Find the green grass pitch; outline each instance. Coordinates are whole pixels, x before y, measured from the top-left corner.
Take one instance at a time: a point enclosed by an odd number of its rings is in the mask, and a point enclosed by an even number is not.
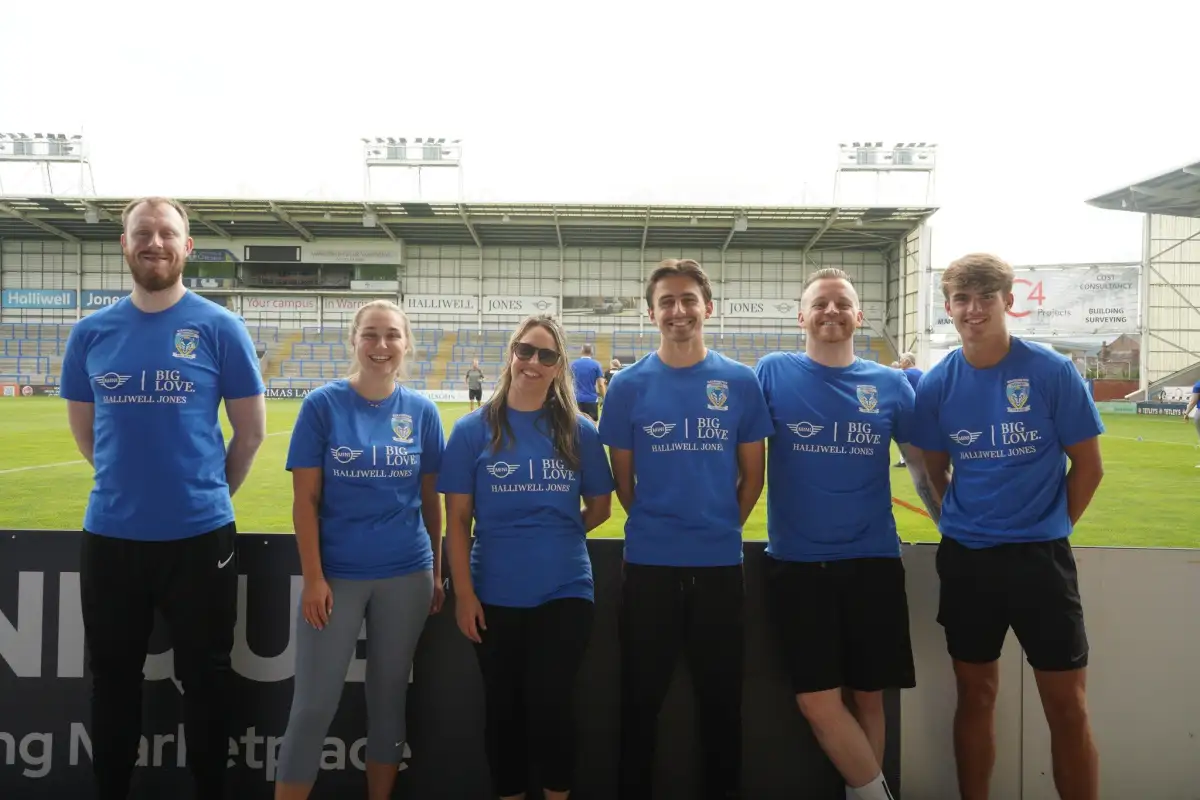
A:
[[[1200,479],[1200,455],[1194,426],[1179,419],[1110,414],[1104,417],[1107,432],[1101,441],[1107,474],[1093,502],[1078,528],[1072,542],[1085,546],[1164,547],[1200,547],[1194,512]],[[79,529],[93,475],[75,447],[66,422],[65,402],[55,398],[0,398],[0,529]],[[291,533],[291,478],[284,468],[290,431],[299,408],[299,400],[268,400],[268,437],[257,458],[250,477],[234,499],[240,531]],[[907,542],[936,541],[938,534],[931,520],[896,503],[894,511],[901,538]],[[905,503],[920,505],[905,469],[891,469],[893,497]],[[765,497],[759,503],[746,526],[746,539],[765,539]],[[625,515],[614,498],[613,518],[591,535],[600,537],[621,537]],[[440,406],[447,435],[455,421],[468,411],[465,403]]]

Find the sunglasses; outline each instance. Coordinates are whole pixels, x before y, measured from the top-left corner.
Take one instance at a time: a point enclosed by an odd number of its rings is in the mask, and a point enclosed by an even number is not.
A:
[[[547,367],[552,366],[558,363],[561,354],[554,350],[545,348],[539,348],[527,343],[518,343],[513,346],[513,351],[519,360],[528,361],[536,354],[538,358],[539,363]]]

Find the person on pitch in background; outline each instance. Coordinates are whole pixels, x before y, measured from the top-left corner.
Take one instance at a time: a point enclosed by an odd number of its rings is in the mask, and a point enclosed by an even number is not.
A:
[[[1068,357],[1009,335],[1005,314],[1012,305],[1014,274],[1009,264],[990,254],[970,254],[950,264],[941,278],[946,308],[963,343],[924,375],[917,389],[914,444],[921,449],[940,509],[937,567],[940,580],[939,624],[943,625],[959,691],[954,734],[959,789],[964,800],[987,799],[995,752],[993,718],[999,679],[998,662],[1008,628],[1012,628],[1032,667],[1050,731],[1054,782],[1064,800],[1094,800],[1098,797],[1099,761],[1090,726],[1085,694],[1089,650],[1076,566],[1069,538],[1101,482],[1103,472],[1099,436],[1105,430],[1084,382]]]
[[[91,704],[92,767],[99,800],[123,800],[128,796],[141,733],[143,669],[156,608],[169,626],[176,675],[182,684],[187,758],[199,798],[223,799],[230,723],[228,701],[237,596],[236,530],[231,497],[245,480],[265,435],[264,387],[253,342],[239,317],[185,289],[181,277],[192,245],[185,208],[171,199],[152,197],[132,201],[123,212],[122,250],[134,283],[131,295],[82,319],[72,329],[64,355],[60,394],[67,402],[70,428],[81,453],[96,470],[85,516],[80,575],[83,624],[93,685]],[[234,433],[227,449],[218,418],[222,401]]]
[[[575,753],[574,685],[592,630],[594,591],[586,534],[609,518],[614,479],[594,424],[577,410],[570,370],[565,368],[566,341],[561,326],[550,316],[528,317],[513,334],[508,350],[508,362],[488,403],[457,422],[450,435],[438,488],[446,497],[449,555],[459,628],[475,646],[484,681],[486,704],[485,742],[494,793],[502,798],[524,798],[529,789],[527,767],[534,756],[545,798],[566,798],[572,789]],[[471,543],[472,521],[475,527],[474,547]]]
[[[646,295],[650,318],[661,332],[659,349],[614,375],[600,425],[601,440],[609,446],[618,497],[628,514],[620,616],[622,712],[619,780],[622,800],[650,798],[653,782],[657,718],[681,649],[686,652],[693,679],[708,798],[739,797],[742,747],[743,613],[742,527],[763,490],[765,441],[774,428],[753,370],[704,347],[703,326],[713,309],[709,279],[694,259],[662,261],[647,282]]]
[[[1184,421],[1193,420],[1196,430],[1198,436],[1200,436],[1200,410],[1197,410],[1198,401],[1200,401],[1200,381],[1197,381],[1192,388],[1191,395],[1183,416]],[[1200,463],[1195,466],[1200,469]]]
[[[922,371],[916,367],[916,355],[910,352],[906,352],[901,354],[900,358],[896,365],[905,375],[914,391],[915,392],[922,374]],[[898,468],[907,466],[906,459],[902,451],[899,461],[894,465]],[[924,465],[918,465],[922,470]]]
[[[441,505],[435,486],[444,448],[444,432],[434,402],[398,384],[412,350],[412,332],[405,313],[391,301],[375,300],[358,309],[349,332],[354,355],[351,377],[326,384],[306,395],[293,430],[286,466],[293,478],[293,518],[304,583],[296,621],[294,691],[288,724],[279,753],[275,800],[307,799],[318,774],[325,738],[343,692],[346,673],[365,621],[368,647],[365,686],[369,728],[365,755],[368,798],[390,798],[406,740],[406,700],[414,653],[428,616],[439,611],[445,595],[441,583]]]
[[[599,420],[599,400],[605,389],[601,383],[603,371],[599,363],[592,357],[593,349],[591,343],[582,345],[580,358],[574,360],[570,366],[573,378],[577,403],[580,410],[595,421]]]
[[[468,386],[469,409],[473,410],[481,405],[482,401],[482,382],[487,378],[480,368],[479,359],[473,359],[471,367],[467,371],[464,376]]]
[[[800,300],[799,322],[805,334],[805,353],[770,353],[755,366],[775,426],[768,451],[766,581],[767,603],[798,704],[823,749],[847,783],[847,798],[889,800],[893,797],[882,772],[885,744],[883,690],[915,687],[904,568],[892,508],[889,469],[891,440],[912,453],[908,443],[913,421],[914,392],[904,373],[855,356],[854,334],[863,321],[859,298],[846,272],[824,268],[807,279]],[[936,520],[937,508],[919,457],[908,458],[916,488]],[[852,692],[853,711],[843,702],[843,688]]]

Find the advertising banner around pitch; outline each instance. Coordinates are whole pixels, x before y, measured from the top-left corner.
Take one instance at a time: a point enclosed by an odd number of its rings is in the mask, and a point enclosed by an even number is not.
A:
[[[380,298],[369,297],[363,298],[357,297],[329,296],[323,298],[323,308],[326,313],[352,315],[363,306]],[[396,297],[386,297],[381,298],[395,303]]]
[[[556,297],[540,296],[502,296],[492,295],[483,297],[483,315],[503,315],[526,316],[538,314],[558,314],[558,301]]]
[[[318,300],[316,296],[298,295],[279,296],[246,295],[242,297],[242,312],[262,312],[266,311],[277,312],[316,312]]]
[[[124,297],[130,294],[130,290],[83,290],[82,297],[81,309],[86,312],[106,307],[115,303]]]
[[[79,567],[80,531],[7,531],[0,539],[0,797],[33,800],[91,797],[92,729],[89,708],[90,680],[84,646]],[[296,613],[303,583],[292,535],[241,535],[238,545],[239,598],[232,661],[232,728],[227,760],[231,799],[270,800],[280,747],[292,702]],[[446,604],[427,620],[411,673],[407,702],[407,740],[394,797],[409,800],[487,800],[492,797],[483,742],[483,689],[475,652],[456,626],[453,587],[447,582]],[[768,628],[763,591],[764,548],[762,542],[746,544],[743,797],[766,800],[800,797],[841,800],[845,786],[797,712],[790,683],[780,667]],[[623,545],[621,540],[589,540],[596,598],[592,639],[577,679],[578,755],[574,800],[616,800],[620,710],[617,620]],[[157,619],[145,666],[142,738],[132,800],[193,797],[181,711],[182,698],[165,629]],[[363,683],[371,642],[364,640],[351,659],[337,713],[326,736],[313,800],[365,796],[366,714]],[[682,658],[661,710],[656,797],[699,797],[699,750],[690,677]],[[899,791],[900,711],[898,694],[888,691],[885,772],[893,791]]]
[[[1014,304],[1007,317],[1008,329],[1015,334],[1040,333],[1106,334],[1135,333],[1139,330],[1139,268],[1135,266],[1071,269],[1017,269],[1013,288]],[[957,334],[953,323],[946,313],[944,295],[941,287],[942,271],[934,271],[931,288],[932,330],[933,334]]]
[[[798,312],[798,302],[787,299],[745,298],[725,298],[722,302],[722,316],[734,318],[785,319],[796,320]]]
[[[411,294],[404,296],[404,311],[409,314],[468,315],[474,316],[479,313],[478,297],[474,295],[437,295]]]
[[[0,294],[0,307],[12,309],[53,310],[53,309],[70,310],[75,309],[77,294],[75,290],[63,289],[5,289]]]

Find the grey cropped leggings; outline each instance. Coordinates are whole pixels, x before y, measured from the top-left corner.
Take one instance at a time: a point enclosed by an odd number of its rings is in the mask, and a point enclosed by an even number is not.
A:
[[[406,735],[405,717],[408,682],[413,656],[428,615],[433,591],[432,571],[423,571],[394,578],[375,580],[327,579],[333,595],[333,610],[323,631],[311,627],[298,608],[295,648],[295,670],[294,691],[288,724],[280,750],[277,778],[279,782],[310,784],[316,781],[324,741],[343,691],[346,675],[365,617],[367,638],[365,690],[368,721],[366,759],[385,764],[400,762]]]

